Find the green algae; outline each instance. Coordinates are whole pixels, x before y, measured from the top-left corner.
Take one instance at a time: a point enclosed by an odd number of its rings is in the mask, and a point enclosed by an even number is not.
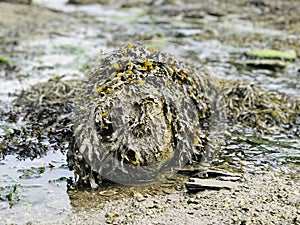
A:
[[[2,63],[8,65],[10,64],[8,59],[4,56],[2,55],[0,55],[0,63]]]
[[[19,178],[23,179],[27,179],[38,178],[46,171],[46,167],[42,166],[43,167],[32,167],[29,169],[25,169],[21,171],[21,170],[19,171],[23,173]]]
[[[11,209],[19,200],[20,202],[20,197],[18,193],[18,189],[19,185],[17,184],[13,184],[12,186],[8,186],[4,188],[2,187],[0,187],[0,199],[2,201],[8,201]],[[2,191],[4,194],[1,193]]]
[[[253,58],[262,59],[279,59],[283,60],[292,61],[296,59],[296,53],[292,51],[290,52],[284,52],[276,50],[268,49],[264,49],[260,50],[252,50],[247,53],[248,56]]]

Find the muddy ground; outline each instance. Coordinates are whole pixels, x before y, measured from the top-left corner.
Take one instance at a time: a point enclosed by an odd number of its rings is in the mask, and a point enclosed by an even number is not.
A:
[[[97,61],[100,49],[109,50],[129,41],[149,41],[158,40],[163,49],[168,45],[183,46],[184,52],[172,49],[173,53],[184,56],[192,51],[191,60],[206,64],[211,68],[214,75],[227,79],[245,79],[259,84],[267,90],[276,90],[297,98],[300,93],[299,79],[300,68],[299,63],[300,1],[251,0],[235,1],[205,1],[205,3],[189,0],[184,4],[180,1],[144,1],[113,1],[100,11],[70,6],[63,7],[39,2],[43,7],[36,5],[23,5],[0,2],[0,54],[5,56],[10,63],[0,63],[0,75],[1,85],[0,96],[1,108],[9,108],[16,94],[33,84],[61,75],[66,79],[83,77],[87,68]],[[73,209],[71,213],[65,218],[54,215],[49,224],[300,224],[299,167],[299,144],[294,154],[294,159],[290,159],[275,168],[268,162],[267,167],[263,160],[250,163],[238,188],[233,190],[207,191],[187,195],[183,185],[179,187],[175,183],[167,193],[156,194],[150,191],[143,193],[125,186],[129,194],[103,202],[97,200],[104,193],[100,191],[88,192],[70,192],[69,195]],[[247,67],[242,54],[250,48],[267,48],[296,52],[298,59],[282,69],[275,67],[270,70],[254,69]],[[49,222],[41,219],[31,219],[27,214],[26,219],[2,218],[1,224],[41,224]],[[195,51],[198,56],[194,59]],[[226,167],[226,161],[222,168]],[[235,67],[230,66],[234,63]]]

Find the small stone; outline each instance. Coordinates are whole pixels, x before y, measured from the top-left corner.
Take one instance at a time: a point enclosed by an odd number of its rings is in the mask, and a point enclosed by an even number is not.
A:
[[[185,183],[186,187],[188,190],[189,191],[198,191],[208,189],[214,190],[225,189],[233,189],[238,187],[239,185],[236,183],[229,181],[221,181],[214,179],[206,179],[190,178],[190,181]]]
[[[293,224],[298,225],[300,225],[300,216],[298,216],[293,219]]]
[[[159,204],[155,204],[154,207],[154,208],[159,209],[163,209],[164,207],[163,206]]]
[[[200,204],[194,205],[196,206],[192,208],[195,210],[200,210],[203,206],[203,205],[199,203]]]
[[[275,69],[276,67],[281,68],[282,68],[286,67],[288,63],[287,62],[276,59],[254,59],[252,60],[248,60],[247,59],[246,64],[250,66],[262,68],[269,69]]]
[[[157,200],[153,200],[153,204],[159,204],[159,201]]]
[[[142,202],[146,200],[146,198],[144,197],[139,198],[135,199],[139,202]]]
[[[118,194],[118,192],[111,190],[103,190],[105,191],[101,191],[100,190],[99,195],[103,196],[108,197]]]
[[[241,181],[242,178],[239,176],[221,176],[216,178],[221,181],[233,181],[231,182]]]
[[[3,2],[7,2],[21,4],[32,4],[32,0],[2,0]]]
[[[71,4],[81,4],[79,5],[83,4],[81,5],[90,4],[107,4],[111,1],[109,0],[70,0],[66,3]]]
[[[191,198],[187,200],[187,203],[190,204],[199,204],[199,200],[198,200],[194,198]]]
[[[296,196],[292,196],[294,197],[290,197],[288,200],[288,203],[291,205],[298,207],[300,206],[300,197]]]
[[[138,192],[134,193],[134,198],[139,202],[145,201],[146,200],[145,196]]]

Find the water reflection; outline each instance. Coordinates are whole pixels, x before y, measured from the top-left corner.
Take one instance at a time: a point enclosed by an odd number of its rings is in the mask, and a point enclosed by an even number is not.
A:
[[[70,179],[73,175],[66,166],[66,158],[58,151],[56,152],[50,152],[44,157],[32,161],[28,159],[20,161],[14,156],[6,156],[5,160],[1,161],[0,168],[0,195],[1,199],[0,204],[0,224],[15,223],[20,224],[30,221],[50,221],[62,219],[70,213],[71,209],[69,198],[67,194],[67,179]]]
[[[300,138],[288,137],[285,135],[261,135],[253,133],[249,133],[231,132],[228,136],[226,145],[221,148],[214,163],[217,165],[225,163],[241,172],[253,172],[270,170],[281,171],[281,166],[290,164],[299,165],[300,163]]]

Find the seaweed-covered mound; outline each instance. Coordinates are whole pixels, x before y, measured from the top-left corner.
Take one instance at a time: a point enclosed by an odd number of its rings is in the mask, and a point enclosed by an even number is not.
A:
[[[193,160],[201,161],[208,140],[207,132],[210,120],[214,111],[210,102],[214,93],[214,88],[210,82],[212,78],[200,68],[188,68],[171,56],[143,46],[129,44],[117,50],[102,60],[101,65],[88,75],[88,82],[81,84],[86,87],[81,95],[83,97],[76,108],[76,114],[75,131],[78,149],[75,147],[69,151],[68,156],[69,165],[78,177],[79,181],[95,183],[101,182],[101,176],[107,179],[123,183],[134,183],[151,181],[164,170],[180,166]]]

